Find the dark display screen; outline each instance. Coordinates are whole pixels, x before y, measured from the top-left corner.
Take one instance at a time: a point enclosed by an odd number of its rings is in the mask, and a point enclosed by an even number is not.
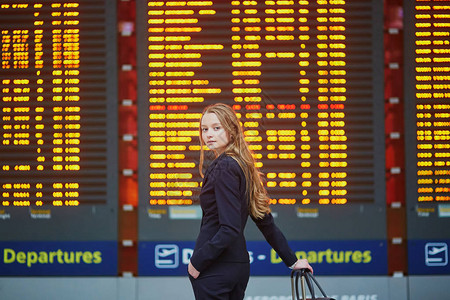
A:
[[[70,228],[78,233],[83,231],[84,226],[78,223],[88,218],[87,226],[100,216],[116,220],[116,215],[104,216],[101,209],[117,206],[117,119],[117,107],[115,97],[115,43],[107,23],[115,21],[114,9],[107,8],[107,1],[0,1],[0,30],[1,52],[0,83],[1,96],[0,123],[1,128],[0,143],[0,215],[5,221],[21,225],[14,229],[4,229],[15,239],[23,236],[18,231],[23,231],[24,236],[32,235],[26,228],[41,228],[38,220],[52,222],[64,221],[60,228]],[[47,223],[47,233],[39,232],[36,237],[50,235],[57,230]],[[96,234],[86,228],[85,236]],[[99,205],[99,211],[93,211],[94,205]],[[61,233],[64,238],[70,238]]]
[[[448,231],[439,229],[448,227],[450,214],[450,81],[449,52],[450,20],[450,2],[415,1],[405,4],[405,18],[405,116],[406,124],[405,129],[406,141],[407,202],[410,208],[408,211],[410,215],[408,228],[411,238],[449,238]]]
[[[242,123],[246,138],[264,176],[266,187],[270,195],[273,209],[286,222],[301,218],[317,219],[319,207],[326,214],[341,208],[349,213],[359,213],[362,206],[384,205],[383,57],[382,52],[382,4],[376,4],[372,1],[313,1],[148,1],[138,8],[138,42],[139,88],[140,168],[139,172],[140,202],[147,209],[143,213],[146,219],[165,228],[180,227],[179,219],[198,219],[202,216],[197,200],[202,181],[198,171],[199,151],[199,121],[203,107],[220,101],[233,107]],[[145,236],[161,236],[144,228],[140,232]],[[193,229],[182,226],[181,231]],[[340,215],[332,218],[344,218]]]

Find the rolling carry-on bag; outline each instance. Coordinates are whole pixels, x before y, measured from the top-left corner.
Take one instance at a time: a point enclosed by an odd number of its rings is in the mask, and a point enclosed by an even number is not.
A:
[[[299,270],[292,270],[291,275],[291,280],[292,300],[335,300],[334,298],[328,297],[318,282],[310,272],[309,270],[305,269]],[[323,297],[316,297],[314,287],[314,285],[318,287]],[[307,289],[308,290],[312,298],[306,298]],[[301,281],[300,286],[301,293],[303,298],[300,298],[299,287],[299,280]]]

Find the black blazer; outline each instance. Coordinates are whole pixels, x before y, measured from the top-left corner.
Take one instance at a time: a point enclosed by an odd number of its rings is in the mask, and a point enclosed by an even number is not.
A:
[[[200,272],[204,271],[211,264],[215,262],[235,262],[248,263],[249,259],[244,235],[244,231],[249,214],[246,193],[246,182],[245,175],[236,160],[226,154],[222,154],[213,161],[205,173],[200,196],[200,202],[203,213],[200,230],[191,260],[192,265]],[[275,224],[271,214],[267,214],[263,219],[252,219],[266,239],[287,266],[293,265],[297,260],[296,256],[288,245],[287,240]]]

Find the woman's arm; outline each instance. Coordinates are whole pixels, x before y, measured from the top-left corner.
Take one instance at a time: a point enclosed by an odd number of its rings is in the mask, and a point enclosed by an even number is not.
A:
[[[241,199],[240,190],[240,176],[244,176],[237,163],[228,161],[220,162],[213,172],[209,175],[214,177],[210,180],[214,185],[215,202],[217,206],[219,227],[217,232],[209,240],[193,253],[191,259],[192,267],[200,272],[208,267],[213,261],[217,259],[224,250],[231,245],[240,234],[242,230],[241,217],[241,212],[244,199]]]
[[[313,270],[306,259],[297,259],[294,253],[288,244],[287,240],[281,231],[276,225],[273,218],[272,214],[268,213],[262,219],[258,219],[252,218],[255,223],[264,236],[267,241],[277,253],[286,265],[292,269],[299,269],[306,268],[313,272]]]

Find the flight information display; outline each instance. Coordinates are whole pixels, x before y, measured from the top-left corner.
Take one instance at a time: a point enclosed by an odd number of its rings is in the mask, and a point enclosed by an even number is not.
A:
[[[196,201],[192,191],[199,187],[198,164],[198,132],[200,113],[204,106],[221,101],[234,107],[243,125],[246,137],[266,177],[266,184],[274,204],[288,205],[303,204],[341,205],[350,203],[374,201],[374,128],[376,109],[374,102],[375,88],[372,25],[372,19],[364,16],[372,10],[372,1],[361,1],[357,4],[338,1],[231,1],[226,4],[209,1],[148,1],[146,45],[146,62],[147,72],[145,113],[148,131],[149,192],[147,196],[149,205],[191,205]]]
[[[299,257],[308,259],[321,274],[387,274],[384,139],[384,115],[383,2],[377,1],[314,0],[309,1],[137,1],[137,23],[139,196],[138,273],[145,276],[185,275],[202,216],[199,200],[202,179],[199,173],[199,124],[202,110],[208,105],[220,102],[231,105],[240,119],[247,141],[263,174],[275,221]],[[253,275],[284,275],[288,271],[253,223],[249,221],[245,233]],[[215,158],[209,152],[204,168]]]
[[[405,71],[405,112],[407,145],[406,152],[406,160],[414,163],[407,163],[407,202],[413,209],[409,210],[412,215],[409,220],[417,220],[417,226],[410,225],[412,235],[437,236],[444,234],[441,230],[429,230],[437,221],[439,229],[446,221],[447,227],[450,214],[450,70],[449,64],[450,60],[450,1],[414,1],[404,7],[409,12],[408,17],[405,21]],[[425,226],[422,222],[432,222]]]
[[[72,226],[71,221],[103,215],[102,209],[95,211],[91,206],[98,205],[112,208],[117,205],[117,122],[115,62],[115,44],[109,22],[116,22],[114,11],[107,7],[107,1],[81,1],[0,1],[0,37],[1,47],[0,86],[1,93],[0,124],[1,128],[0,143],[0,219],[6,222],[22,225],[9,227],[1,226],[2,237],[20,238],[18,231],[23,230],[24,235],[28,235],[27,228],[40,228],[31,221],[42,220],[49,222],[64,219],[61,228],[68,227],[82,231],[83,225]],[[51,229],[36,236],[51,234]],[[114,215],[106,217],[115,220]]]
[[[415,144],[416,162],[414,166],[416,179],[415,200],[420,203],[437,202],[450,202],[450,196],[450,70],[449,64],[450,60],[449,40],[450,30],[450,1],[442,1],[438,4],[428,1],[419,1],[413,9],[413,18],[410,30],[408,43],[414,50],[408,61],[414,65],[413,76],[409,77],[411,84],[407,85],[408,90],[412,97],[407,108],[411,111],[414,123],[414,131],[408,134],[415,136]]]
[[[383,72],[382,39],[382,5],[369,1],[318,0],[314,1],[149,1],[138,7],[138,58],[139,72],[140,200],[146,209],[145,214],[151,219],[195,219],[201,217],[198,196],[202,181],[198,171],[199,151],[199,121],[203,107],[221,101],[233,107],[242,123],[246,138],[262,172],[274,211],[286,208],[298,217],[316,217],[318,207],[337,207],[383,203],[384,187]]]
[[[448,247],[450,243],[450,234],[448,230],[450,223],[450,63],[450,1],[408,1],[404,3],[405,19],[405,91],[405,104],[406,176],[407,231],[408,239],[408,274],[450,274],[450,267],[448,263]]]

